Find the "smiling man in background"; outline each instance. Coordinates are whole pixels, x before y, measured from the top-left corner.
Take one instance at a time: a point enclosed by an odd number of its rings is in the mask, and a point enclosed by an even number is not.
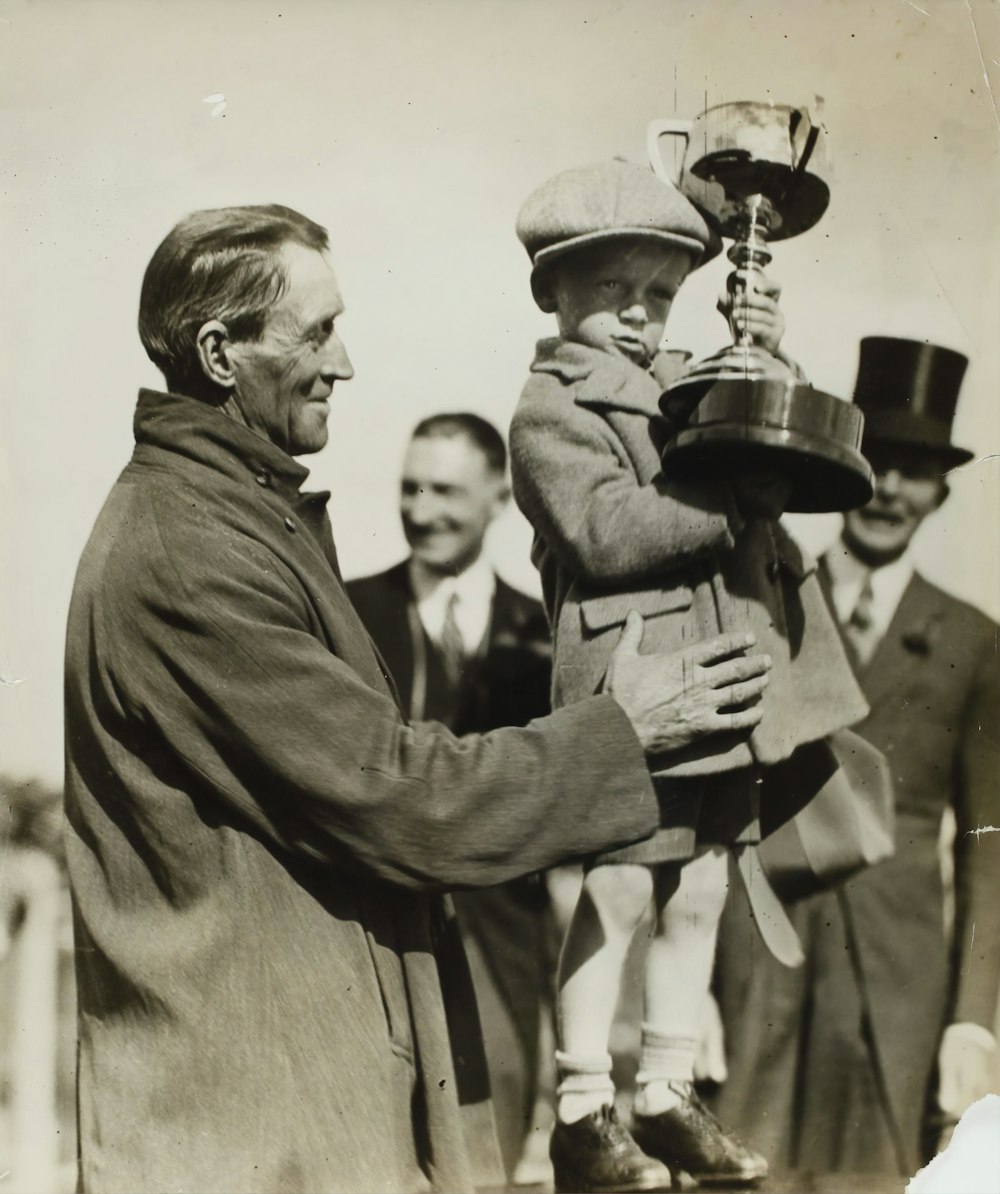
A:
[[[400,487],[400,516],[411,556],[387,571],[347,583],[348,593],[393,675],[409,718],[440,720],[457,733],[484,732],[504,726],[523,725],[549,711],[550,646],[547,622],[541,603],[510,587],[497,575],[483,552],[487,531],[509,502],[506,446],[497,428],[475,413],[461,412],[433,415],[416,425],[404,457]],[[504,1165],[508,1180],[513,1176],[525,1141],[537,1093],[540,1017],[551,1000],[557,945],[546,888],[540,876],[525,876],[498,887],[455,894],[454,899],[476,989]]]

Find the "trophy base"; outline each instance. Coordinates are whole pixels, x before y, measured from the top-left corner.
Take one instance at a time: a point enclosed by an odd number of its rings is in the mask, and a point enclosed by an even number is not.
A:
[[[694,366],[669,387],[668,393],[689,396],[696,393],[700,396],[706,393],[719,381],[746,381],[773,380],[794,382],[798,380],[792,369],[777,357],[756,345],[731,345]]]
[[[747,469],[765,469],[781,473],[792,481],[788,512],[825,512],[849,510],[867,504],[873,493],[871,468],[859,450],[864,422],[860,411],[854,405],[817,390],[793,378],[740,376],[715,379],[663,450],[664,467],[668,475],[680,479],[731,478],[735,472]],[[676,396],[673,386],[660,401],[667,417],[676,417]]]

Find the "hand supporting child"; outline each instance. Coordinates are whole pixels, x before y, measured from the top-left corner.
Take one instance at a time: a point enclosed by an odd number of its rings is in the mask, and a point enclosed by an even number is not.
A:
[[[755,642],[753,635],[744,633],[719,635],[671,655],[640,656],[638,652],[642,642],[644,627],[642,616],[633,610],[628,615],[622,636],[610,660],[605,689],[628,711],[636,732],[647,754],[659,754],[676,750],[708,734],[726,730],[750,730],[761,721],[762,711],[757,699],[767,684],[771,660],[767,655],[746,654]],[[648,705],[651,714],[647,722],[638,713]]]

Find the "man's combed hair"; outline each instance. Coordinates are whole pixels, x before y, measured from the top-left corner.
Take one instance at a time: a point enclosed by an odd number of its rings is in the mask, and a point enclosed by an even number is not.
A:
[[[269,311],[282,294],[288,281],[279,250],[290,242],[322,252],[329,244],[326,230],[294,210],[278,205],[234,207],[197,211],[179,222],[158,247],[146,269],[141,290],[138,329],[146,353],[163,374],[171,390],[203,383],[196,350],[197,333],[204,323],[216,318],[225,324],[232,341],[259,340]]]
[[[505,474],[507,459],[506,445],[500,432],[487,420],[475,414],[466,412],[436,414],[424,419],[414,428],[411,439],[449,438],[463,436],[482,452],[491,470],[500,474]]]

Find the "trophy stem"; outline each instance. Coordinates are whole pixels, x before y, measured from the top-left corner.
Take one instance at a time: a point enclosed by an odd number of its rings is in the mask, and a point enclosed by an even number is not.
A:
[[[696,365],[669,387],[670,394],[682,395],[682,407],[687,409],[717,381],[738,378],[751,383],[760,379],[780,379],[791,382],[795,377],[789,366],[755,343],[753,336],[750,332],[737,333],[731,326],[734,343],[708,359]],[[735,298],[755,289],[754,279],[773,258],[767,243],[776,215],[771,200],[764,194],[754,193],[740,198],[731,219],[730,226],[735,239],[727,254],[731,262],[744,275],[735,280]]]
[[[773,258],[767,244],[774,212],[771,202],[765,195],[758,193],[746,197],[742,202],[734,222],[734,231],[736,238],[726,254],[737,270],[747,271],[748,279],[743,283],[738,282],[738,295],[754,289],[753,274],[760,274]],[[737,347],[748,348],[754,344],[752,335],[745,331],[734,336]]]

